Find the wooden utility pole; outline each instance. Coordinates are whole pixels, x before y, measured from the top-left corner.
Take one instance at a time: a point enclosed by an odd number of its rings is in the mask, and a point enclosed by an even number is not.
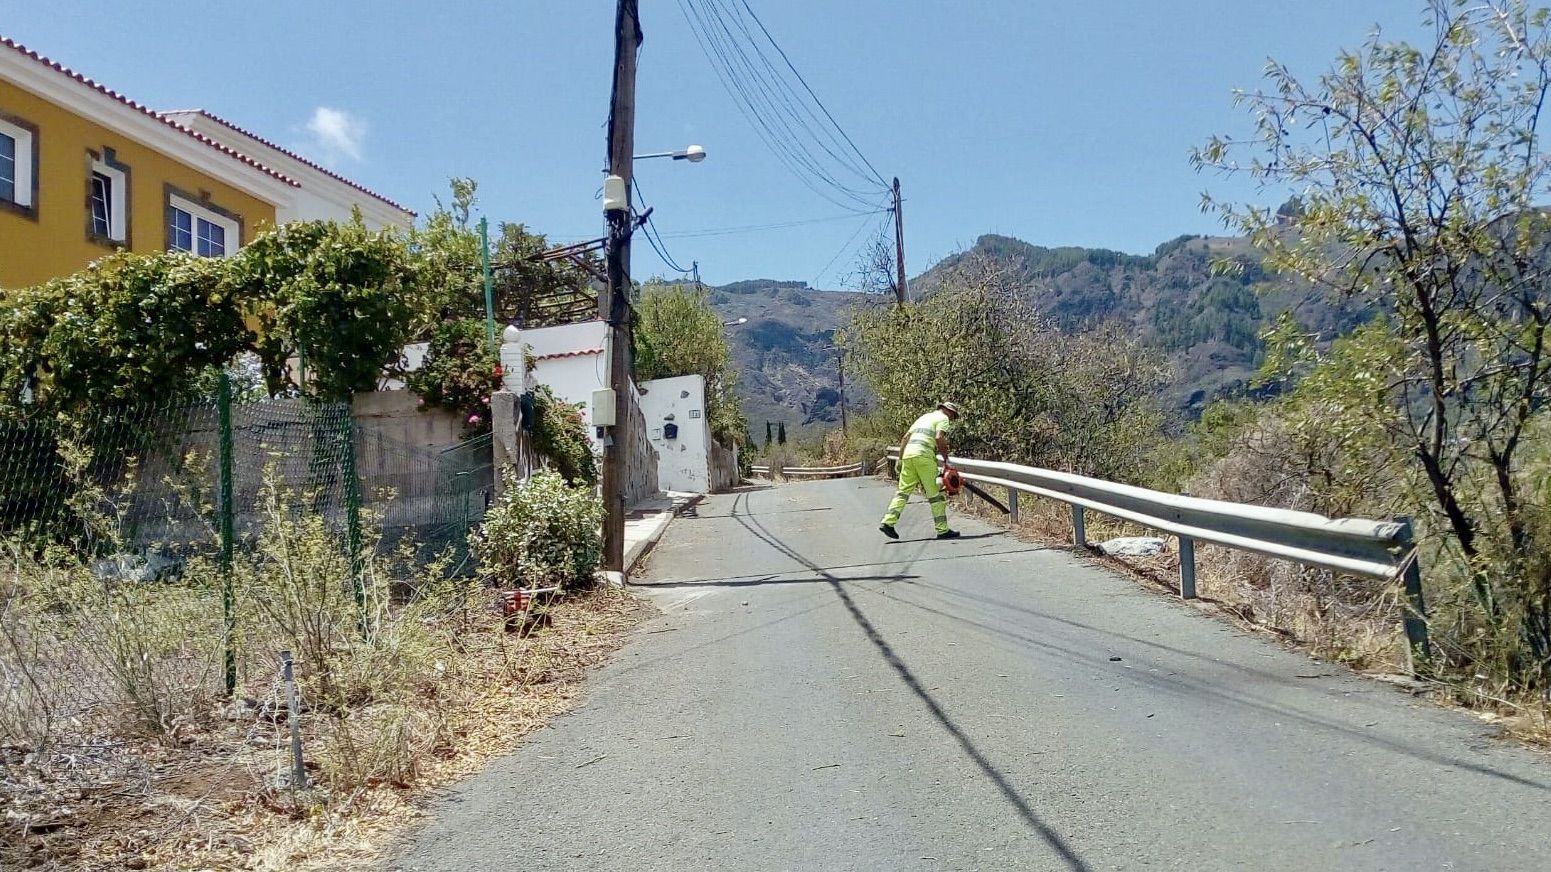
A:
[[[848,430],[845,389],[844,356],[843,350],[837,354],[839,385],[839,396],[842,433],[843,438],[848,438]]]
[[[899,179],[895,176],[892,183],[893,209],[895,221],[896,239],[896,266],[897,270],[896,285],[897,304],[903,305],[908,299],[908,294],[904,255],[904,242],[902,208],[902,204]]]
[[[625,468],[630,433],[629,406],[631,341],[630,274],[630,244],[634,221],[629,207],[632,174],[637,54],[643,38],[638,15],[638,0],[618,0],[616,19],[615,67],[608,127],[608,173],[623,179],[626,209],[606,210],[607,227],[606,248],[607,289],[599,298],[599,316],[608,324],[609,348],[609,382],[614,397],[614,425],[604,440],[601,486],[605,515],[603,530],[604,569],[608,571],[624,573],[624,484],[629,474]]]

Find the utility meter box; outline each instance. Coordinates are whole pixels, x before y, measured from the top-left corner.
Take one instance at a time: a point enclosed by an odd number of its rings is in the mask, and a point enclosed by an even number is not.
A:
[[[592,391],[590,407],[592,420],[592,425],[598,427],[611,427],[616,425],[615,404],[615,394],[613,390],[608,388],[599,388]]]

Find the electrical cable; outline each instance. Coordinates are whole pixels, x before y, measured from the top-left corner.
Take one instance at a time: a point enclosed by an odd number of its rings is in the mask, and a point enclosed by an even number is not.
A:
[[[735,41],[734,46],[751,72],[762,80],[775,83],[771,90],[772,96],[780,102],[778,110],[784,107],[788,116],[826,153],[838,163],[870,185],[877,173],[870,178],[867,170],[861,169],[851,157],[837,152],[830,144],[844,152],[844,132],[826,126],[824,122],[789,84],[784,76],[767,56],[732,0],[698,0],[703,3],[710,3],[714,9],[726,9],[728,15],[720,18],[725,30],[728,17],[734,21],[768,74],[761,74],[749,59],[747,52]],[[865,197],[886,192],[889,186],[878,179],[881,188],[861,191],[827,176],[830,181],[846,191]],[[766,37],[778,53],[782,51],[765,30]],[[818,126],[818,131],[803,118],[804,114]],[[826,136],[818,135],[821,129]]]
[[[668,232],[660,235],[665,239],[681,239],[710,237],[784,229],[840,221],[853,220],[859,216],[855,212],[846,214],[753,225],[741,225],[717,228],[703,228],[695,230]],[[861,215],[892,214],[892,209],[882,208]]]
[[[856,204],[875,205],[846,190],[822,169],[811,154],[806,151],[787,125],[779,124],[768,117],[776,114],[769,95],[771,86],[763,79],[754,74],[754,82],[747,81],[749,76],[731,57],[736,51],[734,37],[724,25],[719,32],[711,25],[712,14],[693,0],[681,0],[681,10],[687,2],[686,18],[723,85],[757,133],[780,162],[813,192],[839,207],[859,211]]]
[[[840,259],[849,251],[856,240],[869,226],[873,226],[871,221],[863,221],[844,244],[819,272],[809,284],[816,289],[819,282]]]
[[[742,0],[742,4],[766,38],[779,54],[788,67],[834,128],[850,147],[851,151],[862,161],[871,172],[873,177],[886,189],[890,187],[888,183],[855,144],[790,60],[786,53],[777,42],[746,0]]]
[[[796,70],[787,55],[745,1],[742,6],[818,108],[817,113],[772,62],[732,0],[679,0],[680,10],[721,83],[758,134],[779,161],[808,188],[835,205],[857,214],[878,209],[889,187]],[[868,189],[844,183],[825,165],[829,163],[868,183]],[[848,149],[870,172],[844,153]]]
[[[660,232],[650,216],[650,209],[646,207],[644,194],[637,180],[632,175],[632,183],[646,218],[640,227],[649,244],[657,254],[662,262],[672,270],[685,275],[691,274],[691,270],[682,267],[666,252],[666,246],[662,241]]]

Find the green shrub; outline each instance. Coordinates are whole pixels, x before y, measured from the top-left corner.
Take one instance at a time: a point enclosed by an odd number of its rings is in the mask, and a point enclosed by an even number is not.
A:
[[[515,587],[576,587],[590,585],[602,555],[600,528],[603,518],[603,506],[590,485],[569,485],[556,471],[540,470],[526,481],[518,479],[513,470],[506,470],[501,498],[488,511],[482,528],[469,538],[483,572]]]
[[[586,434],[586,425],[578,407],[564,402],[546,385],[539,385],[534,392],[535,421],[533,431],[534,447],[542,455],[547,458],[568,482],[591,485],[598,482],[597,462]]]

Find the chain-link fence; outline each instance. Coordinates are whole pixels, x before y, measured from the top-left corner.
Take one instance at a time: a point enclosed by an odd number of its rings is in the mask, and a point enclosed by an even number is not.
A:
[[[0,423],[0,638],[0,749],[110,748],[109,737],[138,732],[168,735],[224,706],[273,696],[277,650],[307,638],[327,647],[335,622],[363,635],[397,593],[425,580],[428,565],[442,578],[472,573],[467,541],[494,493],[490,437],[439,447],[417,444],[393,427],[352,417],[350,404],[289,399],[234,402],[225,383],[214,398],[98,412],[88,420],[36,419]]]

